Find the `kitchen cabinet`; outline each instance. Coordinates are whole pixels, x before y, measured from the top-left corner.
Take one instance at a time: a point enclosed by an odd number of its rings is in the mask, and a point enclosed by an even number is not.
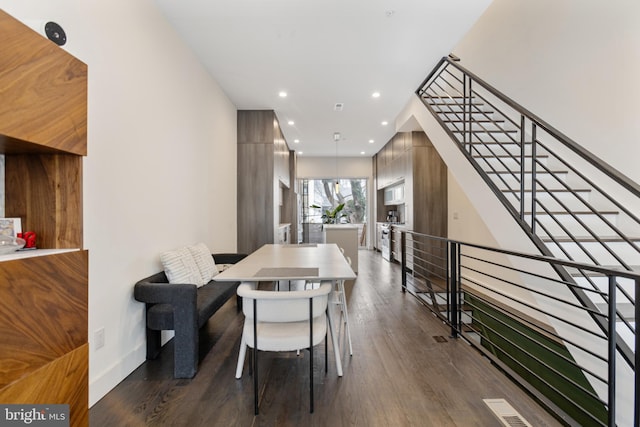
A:
[[[405,188],[404,183],[399,183],[401,184],[396,184],[388,187],[384,189],[384,201],[385,205],[396,205],[404,203],[404,192]]]
[[[278,242],[280,237],[278,233],[280,224],[286,223],[291,224],[288,235],[297,235],[297,195],[295,191],[296,186],[291,184],[295,179],[295,154],[290,151],[280,128],[278,120],[273,110],[239,110],[237,118],[237,132],[238,144],[237,159],[238,189],[237,214],[238,226],[237,230],[238,252],[250,254],[265,244]]]
[[[291,228],[290,224],[281,224],[278,228],[278,238],[276,242],[276,243],[281,244],[287,244],[291,243],[291,236],[290,232]]]
[[[403,225],[398,225],[393,236],[394,243],[399,244],[399,232],[403,226],[410,230],[425,234],[443,237],[447,237],[447,170],[446,166],[424,132],[415,131],[396,134],[376,156],[377,178],[377,221],[384,221],[390,205],[402,212],[401,221]],[[384,164],[380,159],[386,153],[392,153],[391,163]],[[403,197],[399,197],[399,189],[403,188]],[[382,173],[383,180],[378,179]],[[380,172],[381,167],[386,170]]]
[[[82,156],[87,155],[87,66],[64,50],[4,12],[0,9],[0,36],[4,43],[0,55],[0,84],[3,101],[0,105],[0,154],[5,155],[5,216],[21,218],[23,231],[36,231],[38,250],[0,256],[0,311],[4,314],[0,320],[0,365],[4,367],[0,380],[0,401],[6,404],[70,404],[70,426],[88,426],[88,252],[83,250],[82,185]]]

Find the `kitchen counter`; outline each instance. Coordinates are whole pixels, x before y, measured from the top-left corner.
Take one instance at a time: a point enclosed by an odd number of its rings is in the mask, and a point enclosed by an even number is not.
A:
[[[323,227],[325,230],[330,229],[356,229],[357,231],[357,225],[349,224],[323,224]]]
[[[351,265],[354,272],[358,273],[358,229],[357,225],[351,224],[324,224],[323,227],[324,241],[327,243],[335,243],[344,250],[345,255],[351,259]]]

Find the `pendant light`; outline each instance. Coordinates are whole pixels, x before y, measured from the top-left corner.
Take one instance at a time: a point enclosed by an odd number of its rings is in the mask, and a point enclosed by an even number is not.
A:
[[[336,154],[335,157],[335,166],[336,172],[335,176],[336,178],[335,185],[335,189],[336,197],[340,190],[339,178],[338,173],[338,143],[342,135],[338,132],[334,132],[333,136],[334,138]]]

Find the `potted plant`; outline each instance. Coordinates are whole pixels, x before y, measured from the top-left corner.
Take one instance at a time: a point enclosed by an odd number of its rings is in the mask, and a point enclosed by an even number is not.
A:
[[[347,217],[347,215],[341,211],[344,209],[345,204],[341,203],[333,209],[326,209],[322,215],[323,224],[338,224],[343,217]],[[310,206],[311,208],[322,209],[322,207],[315,204]]]

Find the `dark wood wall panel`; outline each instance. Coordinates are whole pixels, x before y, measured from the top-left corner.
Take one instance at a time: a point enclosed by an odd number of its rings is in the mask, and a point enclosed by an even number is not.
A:
[[[70,404],[70,426],[88,426],[88,355],[89,345],[85,344],[59,358],[54,360],[16,382],[0,390],[0,402],[7,404]]]
[[[7,155],[5,170],[5,215],[9,217],[20,217],[23,222],[23,230],[37,232],[37,244],[39,248],[82,248],[82,160],[80,156],[62,154],[50,155],[34,155]]]
[[[415,205],[414,230],[426,234],[443,237],[447,237],[448,219],[448,200],[447,169],[446,165],[424,132],[412,132],[413,148],[413,168],[414,172],[413,185],[413,197]]]
[[[274,128],[278,129],[277,121],[273,110],[243,110],[238,112],[237,119],[237,140],[238,144],[251,143],[274,144],[275,135]]]
[[[0,348],[0,387],[4,387],[40,368],[44,365],[87,343],[88,316],[87,318],[88,292],[86,284],[88,280],[88,255],[86,251],[74,251],[55,255],[0,262],[0,313],[0,334],[2,341]]]
[[[273,145],[265,144],[238,144],[238,193],[237,197],[238,237],[238,252],[243,253],[252,253],[260,247],[265,244],[274,242],[273,218],[274,214],[274,170],[272,166],[274,162],[274,154]]]
[[[0,147],[3,152],[33,150],[39,145],[44,147],[44,152],[53,149],[86,156],[87,150],[87,66],[50,41],[36,33],[31,29],[0,10],[0,37],[3,51],[8,53],[0,56]],[[16,144],[14,140],[27,141],[32,144]]]

